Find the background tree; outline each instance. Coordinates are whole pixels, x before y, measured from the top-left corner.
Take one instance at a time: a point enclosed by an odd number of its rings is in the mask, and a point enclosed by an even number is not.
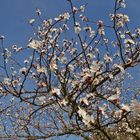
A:
[[[93,21],[84,14],[85,10],[89,6],[86,4],[76,8],[73,4],[72,0],[67,0],[69,5],[70,5],[71,11],[66,12],[53,19],[42,20],[40,9],[36,9],[36,13],[42,23],[39,27],[34,26],[35,19],[31,19],[29,23],[35,32],[33,37],[29,41],[27,47],[24,48],[14,45],[10,48],[5,48],[3,43],[4,41],[4,36],[0,36],[1,44],[1,58],[2,62],[0,66],[1,70],[0,84],[1,110],[1,117],[0,121],[1,127],[1,138],[26,139],[33,140],[54,138],[64,136],[74,135],[82,139],[92,140],[93,139],[103,140],[122,139],[126,138],[140,140],[140,115],[139,90],[138,80],[134,86],[127,83],[135,82],[132,78],[133,70],[138,68],[138,65],[140,61],[140,45],[139,41],[140,37],[140,29],[138,28],[133,31],[130,30],[128,25],[129,19],[128,15],[124,14],[122,9],[125,8],[125,0],[114,0],[114,11],[110,15],[111,23],[108,25],[101,20]],[[24,61],[18,60],[20,55],[24,56]]]

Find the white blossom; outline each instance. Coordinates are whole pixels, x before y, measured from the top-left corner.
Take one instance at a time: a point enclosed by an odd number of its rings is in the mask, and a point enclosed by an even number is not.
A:
[[[85,98],[81,98],[80,101],[81,102],[82,102],[87,105],[89,105],[89,101],[88,101],[87,97],[83,97]]]
[[[4,80],[4,84],[9,85],[10,85],[11,81],[11,79],[7,77],[5,77]]]
[[[134,40],[130,39],[125,39],[124,42],[126,44],[135,44]]]
[[[50,69],[53,71],[58,69],[57,65],[55,60],[53,61],[52,61],[50,65]]]
[[[39,97],[38,98],[40,103],[42,104],[46,103],[46,97],[45,96],[41,96]]]
[[[110,55],[106,54],[104,56],[104,61],[105,59],[106,63],[108,63],[112,62],[112,58],[108,56]]]
[[[35,19],[31,19],[30,21],[29,19],[29,24],[31,24],[32,25],[35,21]]]
[[[122,116],[123,111],[122,110],[118,110],[114,112],[113,111],[113,116],[116,118],[121,118]]]
[[[123,17],[124,23],[126,23],[130,21],[129,17],[127,17],[129,16],[124,14]]]
[[[24,67],[20,69],[19,72],[21,74],[26,74],[27,70],[27,69],[28,68]]]
[[[66,106],[68,103],[69,102],[65,99],[64,99],[60,102],[62,106]]]
[[[90,37],[93,38],[95,37],[95,31],[91,30],[93,31],[90,31]]]
[[[67,12],[63,14],[64,18],[65,19],[69,20],[70,16],[71,15]]]
[[[107,99],[111,101],[118,100],[119,98],[119,94],[115,94],[111,96],[107,98]]]
[[[81,29],[79,26],[75,26],[74,30],[75,28],[75,33],[78,34],[80,33]]]
[[[93,116],[92,116],[88,114],[87,113],[85,110],[80,107],[78,107],[78,113],[80,117],[81,115],[83,123],[88,126],[90,126],[90,123],[94,123],[94,119]]]
[[[31,40],[33,41],[29,42],[28,47],[31,48],[36,49],[41,48],[42,44],[41,41],[35,40]]]
[[[96,61],[93,61],[91,67],[90,71],[93,73],[98,72],[101,66],[101,63]]]
[[[124,72],[124,67],[120,65],[116,64],[113,65],[118,68],[119,68],[121,72]]]
[[[52,91],[53,96],[54,95],[58,95],[58,97],[61,93],[59,88],[53,88]]]
[[[1,40],[5,39],[5,36],[1,35],[0,34],[0,38]]]
[[[41,14],[41,13],[40,9],[37,8],[36,11],[36,13],[39,17]]]
[[[126,104],[122,104],[122,108],[120,108],[124,111],[129,112],[130,110],[130,106],[129,106]]]
[[[85,5],[81,5],[80,8],[81,12],[84,12],[85,10]]]

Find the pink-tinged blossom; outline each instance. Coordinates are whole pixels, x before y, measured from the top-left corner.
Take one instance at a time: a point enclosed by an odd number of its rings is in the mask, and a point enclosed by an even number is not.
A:
[[[17,80],[13,80],[12,82],[12,86],[15,87],[17,85],[19,85],[19,81]]]
[[[66,106],[68,103],[69,102],[65,99],[62,99],[60,103],[62,106]]]
[[[73,11],[75,14],[78,10],[78,8],[77,7],[73,7]]]
[[[114,95],[112,95],[106,99],[112,102],[116,105],[120,103],[120,94],[117,90]]]
[[[52,19],[47,19],[49,20],[45,20],[44,19],[43,24],[45,27],[50,27],[48,26],[52,25],[52,21],[53,23]]]
[[[0,93],[4,92],[3,91],[3,88],[1,86],[0,88]]]
[[[101,20],[100,19],[97,23],[97,24],[99,28],[103,27],[103,21]]]
[[[105,59],[106,63],[108,63],[112,62],[112,58],[107,54],[104,55],[104,61]]]
[[[103,22],[104,21],[100,20],[97,22],[98,27],[98,31],[99,35],[105,35],[104,29],[103,26]]]
[[[82,99],[81,97],[80,102],[86,104],[84,105],[89,105],[89,102],[87,98],[85,97],[83,98]]]
[[[62,93],[61,92],[59,88],[53,88],[51,92],[52,92],[52,95],[57,96],[58,96]]]
[[[44,81],[40,81],[36,84],[40,87],[47,87],[47,83],[43,82]]]
[[[122,108],[121,108],[123,112],[129,112],[130,110],[130,106],[126,104],[122,104]]]

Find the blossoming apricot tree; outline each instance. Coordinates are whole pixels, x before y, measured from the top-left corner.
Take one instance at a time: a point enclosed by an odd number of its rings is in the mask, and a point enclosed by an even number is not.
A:
[[[72,0],[67,0],[71,8],[71,11],[66,12],[53,19],[42,20],[42,25],[39,26],[35,32],[35,36],[30,39],[26,48],[24,48],[14,45],[10,48],[5,48],[3,43],[5,39],[4,36],[0,36],[1,45],[0,49],[1,55],[1,63],[0,67],[1,71],[0,80],[0,112],[1,116],[0,121],[0,127],[1,137],[9,138],[26,139],[32,140],[53,138],[70,135],[74,135],[80,138],[78,139],[97,140],[108,140],[126,138],[140,140],[140,108],[139,95],[140,91],[139,86],[135,85],[136,87],[126,84],[125,86],[123,82],[132,80],[131,74],[128,70],[137,68],[140,62],[140,30],[138,27],[133,31],[130,30],[128,26],[129,19],[128,15],[121,13],[121,9],[125,7],[125,0],[114,0],[114,11],[110,16],[111,22],[109,26],[101,20],[95,21],[90,20],[85,14],[85,10],[88,5],[82,5],[79,7],[74,7]],[[35,30],[34,19],[30,19],[29,23]],[[36,8],[36,14],[41,18],[41,11]],[[110,35],[105,34],[110,29]],[[21,58],[22,55],[25,59]],[[26,54],[27,51],[29,55]]]

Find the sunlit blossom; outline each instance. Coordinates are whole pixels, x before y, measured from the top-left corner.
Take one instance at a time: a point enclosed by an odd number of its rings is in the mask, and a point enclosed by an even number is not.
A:
[[[134,40],[130,39],[125,39],[124,42],[126,44],[135,44]]]
[[[129,112],[130,110],[130,106],[126,105],[128,104],[123,104],[121,109],[125,112]]]
[[[69,20],[70,16],[71,15],[67,12],[63,14],[64,18],[65,19]]]
[[[60,89],[58,88],[53,88],[52,90],[52,94],[56,96],[57,94],[59,96],[61,93]]]
[[[110,55],[106,54],[104,56],[104,61],[105,59],[106,63],[108,63],[112,62],[112,58],[108,56]]]
[[[45,96],[41,96],[39,97],[38,98],[39,102],[42,104],[46,103],[46,97]]]
[[[45,67],[40,67],[38,64],[37,66],[37,72],[40,73],[45,73],[46,70]]]
[[[113,65],[118,68],[119,68],[121,72],[124,72],[124,70],[123,66],[116,64]]]
[[[31,48],[36,49],[41,48],[42,44],[42,42],[37,40],[31,40],[31,42],[29,42],[28,47]]]
[[[85,125],[90,126],[90,123],[94,123],[94,118],[92,116],[88,115],[86,111],[80,107],[79,108],[78,113],[80,117],[81,115],[83,123],[85,123]]]
[[[11,81],[11,79],[7,77],[5,77],[3,83],[7,85],[10,85]]]

